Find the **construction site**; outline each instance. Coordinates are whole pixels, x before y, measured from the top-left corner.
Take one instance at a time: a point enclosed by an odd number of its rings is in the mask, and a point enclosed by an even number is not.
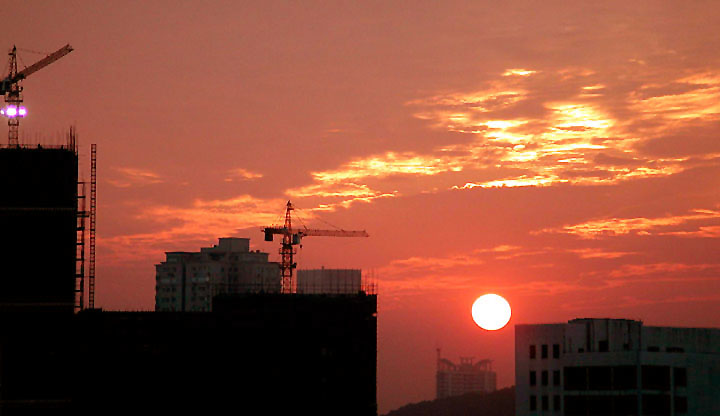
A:
[[[68,45],[23,69],[18,68],[16,47],[10,51],[9,71],[0,82],[6,105],[0,112],[9,122],[8,141],[0,146],[0,228],[0,259],[5,267],[0,280],[0,415],[31,415],[43,413],[108,414],[151,411],[178,412],[277,414],[284,412],[319,415],[377,415],[377,287],[363,280],[360,270],[313,270],[296,272],[296,247],[305,236],[368,237],[365,231],[326,230],[293,228],[290,200],[285,207],[285,224],[262,228],[266,241],[281,235],[280,262],[270,262],[268,253],[249,250],[249,238],[221,237],[217,245],[194,252],[166,252],[166,260],[156,266],[156,305],[155,312],[105,311],[95,305],[98,147],[90,144],[89,181],[81,181],[78,138],[74,127],[68,130],[65,144],[19,143],[19,121],[28,114],[22,98],[22,80],[73,51]]]

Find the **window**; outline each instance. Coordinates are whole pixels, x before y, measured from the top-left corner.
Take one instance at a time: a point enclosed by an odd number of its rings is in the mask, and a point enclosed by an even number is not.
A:
[[[549,409],[549,398],[547,395],[543,395],[541,400],[542,408],[543,411],[548,411]]]
[[[620,415],[636,415],[638,407],[638,399],[636,395],[623,395],[619,396],[615,396],[613,399],[613,403],[615,414]]]
[[[587,390],[587,367],[565,367],[564,372],[563,381],[565,390]]]
[[[608,352],[609,350],[609,344],[608,340],[603,340],[598,342],[598,351],[601,352]]]
[[[588,369],[588,390],[612,390],[612,367],[606,366],[589,366]]]
[[[674,385],[678,387],[686,387],[687,385],[687,372],[686,368],[674,368]]]
[[[553,358],[555,359],[559,359],[560,357],[560,348],[559,344],[553,344]]]
[[[613,390],[626,390],[635,389],[637,386],[637,374],[635,366],[614,366],[613,369]]]
[[[558,395],[554,395],[553,398],[553,410],[556,410],[554,411],[559,412],[561,409],[561,403],[560,396]]]
[[[534,386],[537,384],[536,379],[536,372],[534,371],[530,371],[530,376],[529,378],[530,386]]]
[[[671,409],[670,396],[666,394],[642,394],[641,399],[643,414],[654,415],[671,415]]]
[[[688,405],[687,401],[687,397],[677,396],[675,396],[674,401],[675,413],[687,413]]]
[[[555,370],[554,372],[553,370],[553,385],[556,386],[560,386],[560,372],[559,370]]]
[[[545,386],[549,385],[548,384],[548,371],[542,371],[541,376],[542,385]]]
[[[531,359],[535,359],[536,357],[536,346],[534,345],[530,345],[529,348],[529,358]]]
[[[534,411],[537,410],[537,397],[533,395],[531,395],[530,398],[530,411]]]
[[[547,344],[543,344],[541,348],[541,358],[543,359],[547,359],[548,357],[548,346]]]
[[[666,391],[670,390],[670,368],[667,366],[663,366],[643,365],[641,368],[642,372],[641,379],[643,389],[654,390],[659,390]],[[652,398],[651,401],[656,399]]]

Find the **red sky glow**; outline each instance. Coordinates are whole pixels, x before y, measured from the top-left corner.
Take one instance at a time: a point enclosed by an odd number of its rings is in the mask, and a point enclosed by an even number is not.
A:
[[[378,396],[381,414],[407,403],[434,398],[435,348],[454,361],[461,355],[493,359],[500,386],[514,384],[513,324],[559,322],[579,317],[641,318],[646,324],[707,327],[720,325],[720,108],[720,5],[714,1],[664,2],[446,1],[442,2],[130,1],[117,2],[34,0],[1,6],[0,46],[51,52],[69,42],[76,51],[25,80],[25,105],[30,113],[20,124],[20,143],[60,142],[71,123],[77,125],[86,179],[90,143],[98,143],[97,304],[106,309],[151,310],[154,306],[154,267],[169,250],[197,250],[225,236],[251,237],[251,248],[269,252],[276,262],[278,245],[262,241],[261,226],[277,223],[289,198],[308,227],[327,228],[326,223],[369,231],[370,239],[305,239],[299,267],[353,267],[372,273],[379,281]],[[483,293],[498,293],[514,308],[510,324],[500,331],[482,331],[473,323],[469,307]],[[29,65],[41,56],[20,50],[23,65]]]

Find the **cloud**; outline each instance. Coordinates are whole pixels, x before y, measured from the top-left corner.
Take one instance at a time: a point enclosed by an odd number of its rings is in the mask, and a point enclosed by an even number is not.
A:
[[[391,151],[381,155],[377,155],[366,158],[361,158],[350,161],[338,169],[311,173],[314,180],[323,184],[335,184],[350,180],[357,180],[371,177],[376,178],[382,178],[393,175],[435,175],[445,172],[462,170],[461,166],[453,164],[453,158],[443,157],[426,157],[413,152],[396,153]]]
[[[658,229],[665,229],[669,227],[681,225],[696,221],[709,220],[720,218],[720,211],[701,209],[696,209],[690,214],[650,218],[641,217],[631,218],[613,218],[593,220],[578,224],[563,226],[559,228],[547,228],[533,233],[561,233],[572,234],[587,239],[609,236],[615,236],[632,234],[639,235],[668,235],[697,236],[708,236],[700,234],[701,229],[693,231],[669,231],[659,232]],[[716,228],[709,229],[705,227],[705,233]]]
[[[700,272],[710,272],[712,277],[717,276],[720,269],[720,264],[695,264],[673,263],[662,262],[664,263],[640,264],[630,264],[622,265],[621,267],[610,272],[609,276],[613,278],[623,278],[653,275],[653,280],[659,279],[687,279],[689,272],[695,273]]]
[[[625,96],[619,96],[610,88],[617,82],[611,78],[603,84],[592,81],[600,76],[594,70],[569,68],[527,77],[505,77],[488,83],[488,89],[467,93],[452,93],[410,101],[408,105],[424,108],[414,116],[432,122],[433,127],[475,136],[470,142],[445,146],[435,151],[451,150],[455,165],[469,173],[474,168],[500,167],[525,170],[523,174],[453,185],[452,189],[528,186],[545,186],[559,184],[606,185],[629,180],[672,175],[694,166],[693,161],[683,157],[652,157],[642,152],[657,136],[684,127],[675,120],[681,118],[685,122],[715,119],[719,109],[720,75],[704,73],[684,77],[655,86],[660,91],[647,96],[648,85],[638,81]],[[637,119],[651,118],[655,110],[660,115],[647,124],[638,123]],[[679,83],[691,86],[677,92],[671,87]],[[546,92],[544,85],[554,85],[553,89]],[[513,74],[509,69],[504,75]]]
[[[621,63],[632,66],[634,77],[629,81],[621,76],[623,72],[583,67],[562,67],[542,70],[535,68],[510,68],[498,73],[474,90],[443,92],[409,100],[404,103],[416,119],[425,121],[428,128],[452,133],[453,142],[438,145],[425,151],[407,150],[381,152],[353,158],[335,168],[310,172],[312,182],[286,190],[287,195],[300,198],[310,198],[319,209],[331,210],[340,206],[347,207],[355,201],[371,202],[379,198],[447,190],[468,191],[476,188],[539,187],[560,185],[607,186],[635,180],[670,176],[704,164],[716,164],[720,149],[715,153],[703,153],[701,148],[716,141],[713,136],[697,144],[694,158],[677,151],[653,152],[659,142],[693,124],[697,131],[707,131],[709,121],[717,119],[720,106],[720,73],[704,71],[658,74],[653,66]],[[683,149],[679,143],[663,149]]]
[[[501,75],[506,76],[529,76],[536,73],[538,71],[523,69],[508,69]]]
[[[228,176],[225,179],[226,182],[240,181],[245,180],[252,180],[261,178],[264,176],[260,173],[252,172],[243,168],[234,168],[227,171]]]
[[[668,121],[704,118],[713,120],[717,120],[720,113],[720,74],[709,72],[702,72],[678,79],[662,83],[647,84],[630,94],[630,104],[640,117],[656,119],[660,117]]]
[[[126,188],[140,186],[145,186],[164,182],[164,180],[156,173],[146,169],[127,167],[116,167],[112,169],[120,175],[120,176],[116,178],[107,180],[107,182],[116,187],[122,188]]]
[[[607,251],[601,248],[584,248],[582,249],[572,249],[568,250],[568,251],[577,255],[583,259],[615,259],[631,255],[638,254],[634,252],[611,251]]]
[[[107,252],[105,259],[112,261],[127,261],[153,258],[160,260],[164,251],[180,250],[187,249],[186,245],[191,242],[214,240],[219,236],[232,235],[238,229],[253,227],[258,227],[258,236],[260,227],[273,224],[278,218],[278,208],[284,206],[284,199],[260,199],[245,194],[229,199],[209,200],[197,199],[188,207],[179,207],[164,205],[147,206],[135,218],[159,225],[160,229],[154,232],[127,234],[98,238],[98,246]]]

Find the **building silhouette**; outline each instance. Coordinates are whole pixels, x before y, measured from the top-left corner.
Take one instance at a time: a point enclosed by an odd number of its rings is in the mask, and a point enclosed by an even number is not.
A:
[[[74,142],[65,146],[0,148],[0,227],[0,259],[4,263],[0,281],[0,408],[1,416],[48,414],[118,414],[173,413],[224,414],[229,412],[249,414],[376,415],[377,293],[366,289],[350,294],[278,294],[277,290],[241,291],[227,290],[210,298],[212,311],[189,311],[197,305],[188,301],[184,312],[117,312],[86,308],[74,313],[78,303],[77,291],[79,238],[78,158]],[[210,257],[205,264],[221,268],[219,276],[233,277],[222,273],[224,267],[238,267],[238,284],[245,278],[277,272],[277,266],[267,261],[267,253],[250,252],[248,239],[225,239],[199,253],[169,253],[163,267],[169,266],[174,255]],[[194,262],[189,260],[190,274],[185,276],[192,284]],[[244,256],[245,262],[233,263],[233,255]]]
[[[460,357],[460,363],[456,364],[449,360],[441,357],[440,352],[438,348],[437,353],[436,388],[436,398],[439,399],[466,394],[472,392],[479,392],[488,393],[496,390],[497,377],[495,372],[492,369],[492,361],[486,359],[475,362],[472,357]]]
[[[720,413],[720,329],[660,327],[645,326],[639,321],[620,319],[574,319],[565,324],[515,325],[516,415],[668,415],[712,416]]]
[[[38,312],[43,311],[72,315],[75,295],[76,253],[78,205],[78,157],[72,146],[35,147],[0,147],[0,264],[4,265],[0,281],[0,310],[5,312],[22,311]]]

